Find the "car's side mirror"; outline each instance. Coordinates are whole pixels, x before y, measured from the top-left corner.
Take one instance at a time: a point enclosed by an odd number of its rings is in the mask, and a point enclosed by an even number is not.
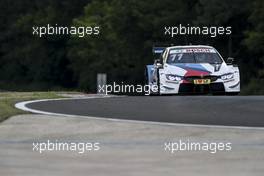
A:
[[[163,64],[162,64],[160,59],[156,59],[154,63],[155,64],[157,68],[162,68],[163,66]]]
[[[160,63],[158,63],[155,65],[159,68],[162,68],[164,66]]]
[[[234,58],[228,57],[230,58],[228,58],[226,63],[228,64],[226,65],[232,65],[234,62]]]

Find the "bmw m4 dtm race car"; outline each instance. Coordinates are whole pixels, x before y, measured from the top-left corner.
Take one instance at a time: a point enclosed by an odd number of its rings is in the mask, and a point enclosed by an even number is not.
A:
[[[156,47],[153,48],[153,52],[160,55],[159,59],[155,60],[154,65],[146,65],[146,84],[150,87],[152,94],[170,94],[195,93],[229,94],[235,95],[240,92],[240,77],[238,65],[233,64],[234,58],[228,58],[226,63],[217,50],[211,46],[197,45],[191,45],[189,46]]]

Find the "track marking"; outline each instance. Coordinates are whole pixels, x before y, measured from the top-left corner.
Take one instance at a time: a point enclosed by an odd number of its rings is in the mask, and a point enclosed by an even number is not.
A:
[[[215,125],[190,124],[182,123],[177,123],[161,122],[137,120],[120,119],[101,117],[94,117],[90,116],[74,115],[68,114],[56,113],[44,111],[37,110],[29,108],[25,105],[29,104],[41,102],[52,101],[71,100],[90,99],[105,98],[122,97],[120,96],[111,96],[107,95],[109,96],[103,96],[101,97],[97,96],[93,96],[81,98],[65,98],[51,99],[47,99],[28,101],[20,102],[15,104],[15,107],[18,109],[29,112],[39,114],[56,116],[63,117],[82,118],[86,119],[99,120],[109,121],[116,122],[121,122],[134,123],[143,124],[162,125],[169,126],[186,127],[190,127],[211,128],[230,129],[234,129],[255,130],[264,130],[264,127],[256,127],[236,126]]]

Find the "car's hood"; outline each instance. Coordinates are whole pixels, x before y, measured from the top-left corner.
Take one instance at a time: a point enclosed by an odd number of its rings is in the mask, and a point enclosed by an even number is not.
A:
[[[181,63],[179,64],[167,64],[167,67],[170,74],[174,74],[182,76],[197,76],[214,75],[221,75],[226,72],[226,68],[227,69],[225,64],[218,64],[200,63]]]

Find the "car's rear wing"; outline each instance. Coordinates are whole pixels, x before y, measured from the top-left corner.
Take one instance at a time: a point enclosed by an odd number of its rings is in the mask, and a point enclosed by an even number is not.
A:
[[[162,54],[164,50],[168,47],[174,46],[174,44],[159,43],[158,44],[153,46],[152,50],[153,54]]]
[[[152,52],[154,53],[152,54],[162,54],[163,52],[166,48],[167,47],[159,47],[153,46]]]

